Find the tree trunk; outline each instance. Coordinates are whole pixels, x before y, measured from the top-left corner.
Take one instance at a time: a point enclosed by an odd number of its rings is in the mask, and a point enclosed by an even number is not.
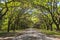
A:
[[[7,32],[9,32],[10,28],[11,18],[9,18],[8,23],[8,27]]]
[[[49,26],[47,24],[47,30],[49,30]]]
[[[8,27],[7,32],[9,32],[10,28],[10,21],[8,21]]]
[[[15,26],[16,24],[14,22],[13,32],[15,32]]]
[[[50,30],[53,31],[52,25],[50,25]]]
[[[52,23],[53,24],[52,22],[50,25],[50,30],[53,31]]]
[[[56,24],[57,30],[58,32],[60,30],[59,25],[60,24]]]

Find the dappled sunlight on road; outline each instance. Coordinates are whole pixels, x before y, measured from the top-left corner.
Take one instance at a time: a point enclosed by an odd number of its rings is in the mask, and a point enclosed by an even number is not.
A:
[[[0,37],[0,40],[60,40],[60,39],[51,37],[47,37],[46,35],[41,33],[34,29],[30,28],[28,29],[27,29],[23,31],[22,30],[22,35],[17,35],[14,37],[3,37],[5,38]]]
[[[30,29],[32,28],[28,29],[22,32],[24,33],[24,34],[16,37],[12,39],[15,40],[53,40],[53,38],[50,38],[45,35],[41,33],[40,33],[34,29]]]

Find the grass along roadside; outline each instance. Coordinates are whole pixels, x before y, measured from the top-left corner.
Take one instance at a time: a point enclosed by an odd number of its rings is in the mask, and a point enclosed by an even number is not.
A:
[[[2,32],[0,30],[0,37],[4,37],[2,38],[7,37],[14,37],[18,35],[21,35],[24,30],[25,29],[21,30],[16,30],[14,33],[13,31],[7,32],[6,31]]]
[[[50,37],[59,38],[60,38],[60,32],[54,31],[52,31],[44,29],[35,29],[42,33]]]

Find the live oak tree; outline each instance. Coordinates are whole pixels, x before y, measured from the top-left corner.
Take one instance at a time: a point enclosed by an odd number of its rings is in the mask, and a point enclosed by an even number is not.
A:
[[[59,4],[59,0],[7,0],[7,1],[5,1],[4,3],[0,3],[0,20],[2,20],[3,21],[3,18],[4,20],[8,20],[2,23],[4,23],[7,22],[7,24],[8,26],[7,26],[7,30],[8,32],[11,30],[15,31],[17,29],[20,27],[21,28],[21,25],[23,27],[23,24],[25,27],[31,26],[35,24],[33,23],[34,21],[31,20],[32,17],[35,18],[33,15],[33,12],[29,11],[31,8],[34,12],[35,10],[32,9],[38,9],[39,11],[34,13],[35,16],[37,15],[36,21],[38,18],[40,21],[37,22],[35,23],[37,25],[41,26],[42,24],[45,25],[47,28],[47,30],[50,29],[52,31],[53,30],[53,26],[52,26],[54,24],[56,25],[57,30],[59,30],[60,28],[59,27],[60,27],[60,12],[59,12],[60,11],[60,5],[58,5]],[[40,13],[37,12],[41,12],[41,15],[39,15]],[[28,14],[27,11],[29,11]],[[7,19],[4,19],[6,17]],[[22,22],[21,20],[23,20]],[[32,13],[30,14],[30,13]],[[29,13],[30,12],[30,13]],[[40,23],[39,23],[40,22]],[[30,25],[29,25],[30,24]]]

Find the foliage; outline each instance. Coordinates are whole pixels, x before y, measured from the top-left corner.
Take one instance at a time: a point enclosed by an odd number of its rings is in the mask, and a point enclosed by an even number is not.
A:
[[[60,12],[60,7],[59,3],[60,1],[58,0],[8,0],[4,2],[2,2],[4,3],[0,2],[0,30],[7,30],[9,32],[11,30],[15,31],[16,30],[23,29],[31,27],[42,28],[43,29],[52,30],[50,31],[56,30],[59,31],[60,29],[60,15],[59,10]],[[57,2],[58,2],[58,3],[57,4]],[[41,3],[42,3],[42,4],[41,5]],[[54,26],[55,26],[55,27],[54,28]],[[57,29],[55,29],[55,28],[56,28]]]

